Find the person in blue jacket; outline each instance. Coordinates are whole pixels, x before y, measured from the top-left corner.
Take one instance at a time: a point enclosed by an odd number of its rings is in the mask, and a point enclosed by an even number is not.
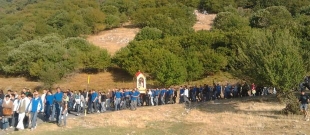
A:
[[[51,115],[51,120],[54,121],[54,117],[56,114],[56,123],[60,124],[59,123],[59,121],[61,114],[62,109],[61,111],[61,105],[63,97],[63,93],[60,88],[61,87],[58,87],[56,88],[57,92],[53,95],[54,97],[53,106],[52,117]]]
[[[43,104],[41,99],[38,95],[38,92],[36,91],[32,94],[34,94],[34,98],[31,98],[33,99],[29,102],[31,103],[29,104],[27,109],[31,116],[31,130],[35,129],[37,120],[37,116],[38,112],[42,111],[43,107],[42,109]]]
[[[99,113],[99,111],[97,105],[98,95],[96,91],[94,90],[92,90],[91,97],[90,102],[91,100],[91,104],[89,112],[90,111],[92,113],[96,112]]]
[[[45,120],[48,121],[49,121],[50,116],[51,114],[51,110],[53,106],[53,101],[54,97],[51,92],[52,91],[48,91],[46,96],[45,97],[45,110],[44,108],[45,114]]]

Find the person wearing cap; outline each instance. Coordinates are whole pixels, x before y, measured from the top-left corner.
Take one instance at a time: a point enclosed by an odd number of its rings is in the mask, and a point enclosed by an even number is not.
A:
[[[304,115],[305,120],[308,121],[309,121],[308,117],[307,116],[307,111],[309,100],[309,96],[304,93],[306,92],[302,91],[301,92],[301,96],[300,94],[299,102],[301,103],[300,108],[301,111]]]
[[[42,111],[43,104],[41,98],[39,96],[37,91],[36,90],[33,94],[34,96],[30,102],[29,107],[28,105],[27,111],[30,112],[31,118],[31,130],[35,129],[36,127],[37,118],[37,114],[41,111]]]

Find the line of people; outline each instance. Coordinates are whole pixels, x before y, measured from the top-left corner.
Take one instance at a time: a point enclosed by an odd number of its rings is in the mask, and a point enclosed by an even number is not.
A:
[[[197,86],[189,87],[188,90],[189,90],[188,97],[190,101],[194,102],[211,101],[209,100],[223,99],[234,98],[238,97],[255,96],[260,96],[272,94],[276,94],[276,92],[277,92],[275,87],[265,87],[257,86],[253,83],[250,85],[245,82],[244,84],[237,83],[232,85],[228,83],[225,85],[215,84],[214,82],[213,86],[207,85],[205,84],[204,86],[200,85],[199,87]],[[185,89],[186,88],[181,86],[180,89],[180,98],[183,94]],[[181,98],[180,99],[179,103],[183,103],[183,99]]]
[[[10,126],[12,128],[14,127],[19,130],[22,130],[26,128],[35,129],[37,125],[36,123],[38,115],[42,116],[44,122],[54,122],[59,126],[66,126],[66,120],[69,112],[78,116],[84,113],[102,113],[109,110],[116,111],[126,109],[136,110],[138,106],[155,106],[175,103],[178,96],[180,104],[185,102],[189,105],[193,102],[200,102],[225,98],[241,97],[246,96],[265,95],[273,93],[276,93],[275,88],[262,87],[260,88],[255,86],[255,84],[249,85],[247,83],[231,85],[229,83],[226,85],[213,84],[213,86],[205,85],[187,87],[187,86],[182,87],[182,86],[177,89],[171,88],[149,89],[144,93],[140,93],[139,89],[115,89],[106,91],[100,91],[92,90],[86,91],[78,90],[72,91],[70,89],[63,91],[57,86],[55,94],[52,91],[44,90],[40,95],[38,91],[31,93],[29,89],[23,89],[20,95],[9,90],[7,94],[0,93],[0,103],[1,107],[0,116],[3,130],[7,130]]]
[[[60,88],[57,88],[57,92],[53,95],[45,90],[40,95],[38,91],[34,91],[31,94],[30,89],[24,88],[20,94],[17,94],[17,91],[13,92],[10,90],[8,90],[7,94],[4,94],[2,90],[0,92],[0,112],[1,126],[2,130],[6,131],[10,128],[15,128],[15,130],[23,130],[27,128],[31,130],[36,129],[37,125],[37,118],[41,116],[47,118],[50,113],[48,112],[51,110],[50,107],[54,107],[52,109],[57,111],[52,114],[56,114],[56,120],[59,126],[62,122],[60,118],[61,113],[63,117],[67,115],[67,104],[68,98],[67,94],[60,91]],[[53,121],[54,116],[50,117]],[[63,118],[65,126],[65,118]]]

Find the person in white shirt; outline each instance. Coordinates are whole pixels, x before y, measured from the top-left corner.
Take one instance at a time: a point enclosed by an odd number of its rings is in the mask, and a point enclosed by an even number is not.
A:
[[[150,90],[149,88],[148,95],[150,99],[150,101],[149,101],[152,105],[153,107],[154,105],[152,92],[151,88]]]
[[[12,120],[10,124],[11,124],[11,127],[9,128],[12,128],[16,126],[16,122],[18,118],[18,116],[17,109],[19,104],[20,96],[17,96],[16,98],[15,94],[12,94],[11,96],[13,100],[12,99],[13,103],[13,113]]]
[[[188,108],[190,108],[191,104],[191,103],[188,98],[189,96],[189,91],[186,85],[185,88],[183,95],[184,102],[185,104],[188,103]]]
[[[28,99],[25,95],[25,93],[22,93],[20,97],[20,100],[18,106],[17,105],[16,111],[18,114],[18,123],[16,127],[16,129],[21,130],[25,129],[24,128],[23,120],[24,120],[26,110],[27,106],[30,103],[28,102],[27,104],[27,99]]]
[[[46,91],[44,88],[43,93],[41,96],[41,100],[43,104],[42,103],[42,108],[41,113],[44,113],[45,105],[46,100],[45,102],[46,99],[45,96],[46,98],[47,89]]]

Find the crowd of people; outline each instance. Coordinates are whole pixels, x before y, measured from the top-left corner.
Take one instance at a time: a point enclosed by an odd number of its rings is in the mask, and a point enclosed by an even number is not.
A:
[[[137,89],[113,89],[105,91],[87,90],[62,90],[58,86],[55,93],[50,90],[44,90],[40,93],[36,91],[31,92],[30,89],[24,88],[21,93],[15,92],[9,90],[5,95],[2,90],[0,93],[1,117],[2,130],[8,130],[8,128],[14,128],[17,130],[22,130],[26,128],[33,130],[36,128],[38,115],[45,122],[52,122],[62,127],[66,125],[66,120],[69,113],[77,116],[88,113],[103,113],[107,111],[117,111],[127,109],[136,110],[138,106],[154,106],[177,103],[176,99],[179,99],[178,103],[185,103],[189,108],[192,102],[204,102],[212,100],[249,96],[254,96],[272,94],[276,93],[275,88],[263,87],[256,87],[254,83],[250,85],[246,83],[242,84],[236,84],[232,85],[228,83],[225,85],[214,84],[211,86],[207,85],[193,86],[181,86],[178,88],[163,88],[149,89],[142,93]]]

